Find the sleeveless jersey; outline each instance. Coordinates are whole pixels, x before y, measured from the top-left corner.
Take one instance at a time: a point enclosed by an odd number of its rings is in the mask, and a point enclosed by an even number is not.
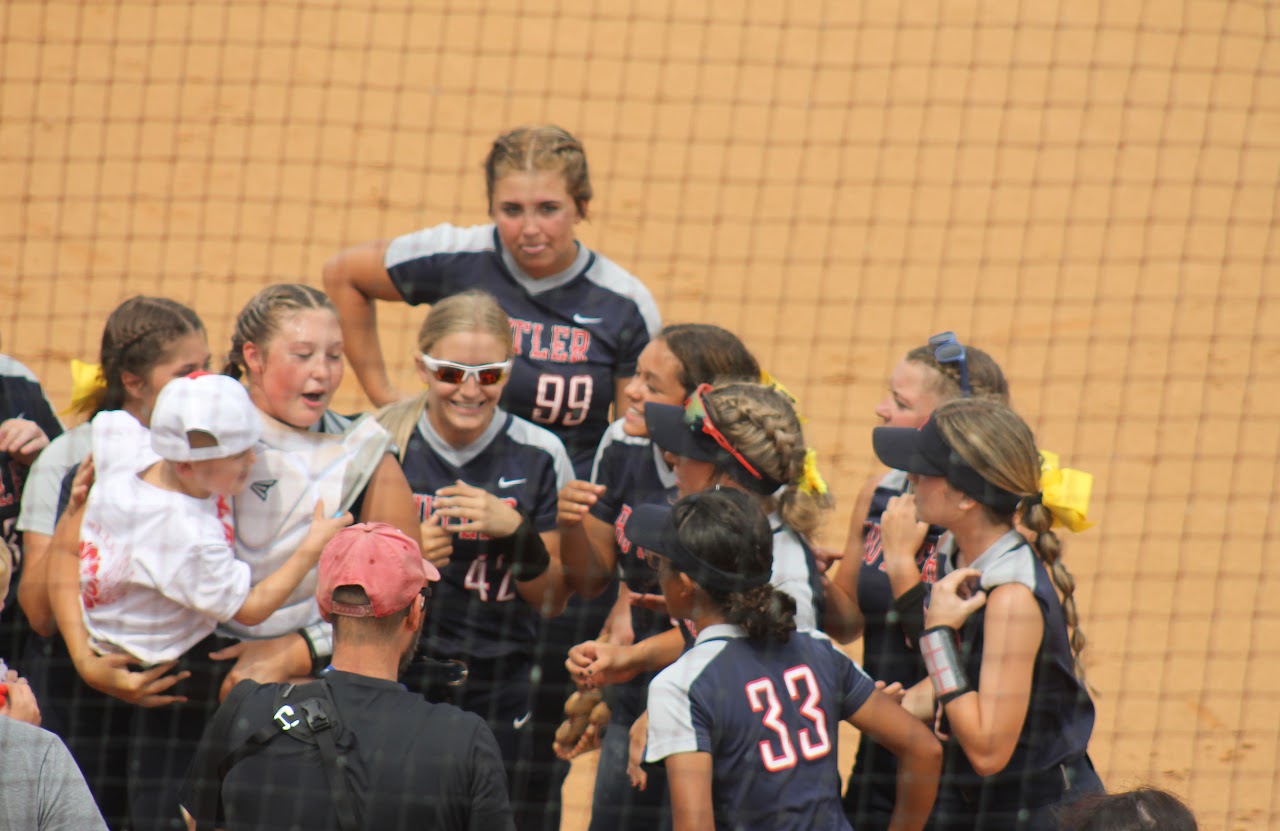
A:
[[[608,425],[616,380],[634,375],[638,355],[660,328],[659,314],[651,293],[639,280],[603,256],[580,246],[577,259],[567,271],[540,280],[526,276],[502,247],[494,225],[463,228],[445,224],[397,237],[386,250],[385,265],[393,283],[408,304],[432,303],[472,288],[492,293],[511,320],[516,360],[501,403],[508,411],[550,430],[563,442],[581,478],[587,477],[596,447]]]
[[[1013,755],[1004,770],[990,778],[978,776],[957,740],[944,741],[946,780],[960,786],[1017,782],[1023,773],[1043,771],[1085,755],[1095,719],[1095,708],[1083,683],[1074,675],[1074,660],[1061,603],[1045,565],[1017,531],[1011,530],[969,565],[982,571],[981,587],[988,592],[1005,584],[1019,583],[1031,590],[1044,618],[1044,632],[1037,654],[1027,715]],[[961,656],[973,688],[980,688],[983,652],[985,608],[972,615],[960,630]],[[944,711],[938,708],[938,729],[943,736],[951,733]],[[951,555],[943,559],[943,575],[954,569]]]
[[[645,761],[654,763],[679,753],[709,752],[713,760],[712,796],[717,829],[850,829],[839,802],[838,739],[839,722],[852,716],[874,692],[874,682],[820,631],[795,631],[785,644],[759,645],[748,640],[740,627],[720,623],[703,629],[694,646],[656,677],[650,686],[649,707],[650,719]]]
[[[560,441],[548,431],[498,409],[487,429],[476,441],[464,448],[453,448],[433,430],[425,411],[409,440],[402,464],[423,521],[430,517],[435,491],[460,481],[486,491],[529,515],[540,533],[555,530],[559,489],[573,476],[569,459]],[[454,533],[452,556],[433,592],[420,650],[432,658],[491,659],[517,653],[533,654],[539,615],[520,596],[503,553],[503,544],[480,533]]]

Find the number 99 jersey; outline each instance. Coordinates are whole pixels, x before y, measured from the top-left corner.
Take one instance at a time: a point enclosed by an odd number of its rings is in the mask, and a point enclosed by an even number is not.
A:
[[[461,228],[446,224],[400,236],[389,245],[383,262],[394,285],[408,304],[432,303],[473,288],[492,294],[511,320],[516,360],[501,402],[508,411],[552,431],[564,443],[580,479],[588,477],[597,444],[608,427],[616,380],[634,375],[639,354],[661,327],[659,314],[651,293],[639,280],[608,259],[580,245],[576,261],[562,273],[535,280],[525,275],[501,246],[494,225]]]
[[[717,829],[797,829],[850,829],[841,806],[837,746],[839,722],[852,716],[874,692],[874,681],[819,631],[796,630],[786,643],[753,644],[738,625],[716,624],[701,631],[694,646],[650,682],[649,703],[650,720],[645,762],[656,762],[680,753],[709,752],[713,761],[712,795]]]

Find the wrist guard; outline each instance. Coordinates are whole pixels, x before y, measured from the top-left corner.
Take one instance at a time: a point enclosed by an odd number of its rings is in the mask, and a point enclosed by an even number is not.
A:
[[[972,691],[971,687],[959,655],[956,630],[947,626],[937,626],[924,631],[920,637],[920,648],[933,688],[936,700],[943,705],[960,696]]]
[[[521,510],[522,522],[515,532],[505,540],[510,572],[515,580],[522,582],[538,578],[550,567],[551,559],[544,542],[530,517]]]
[[[909,647],[915,649],[919,643],[925,624],[924,600],[927,594],[927,590],[924,582],[920,581],[899,597],[894,598],[893,603],[894,609],[897,613],[899,625]]]

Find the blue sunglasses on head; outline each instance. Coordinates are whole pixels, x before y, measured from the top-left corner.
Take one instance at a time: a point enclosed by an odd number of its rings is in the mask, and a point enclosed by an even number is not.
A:
[[[959,365],[961,393],[965,397],[969,397],[971,393],[971,388],[965,348],[959,341],[954,332],[948,331],[931,336],[928,340],[928,345],[934,348],[934,357],[939,364],[955,363]]]

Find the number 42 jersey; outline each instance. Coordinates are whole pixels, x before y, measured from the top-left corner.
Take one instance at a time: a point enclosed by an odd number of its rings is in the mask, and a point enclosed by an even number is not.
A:
[[[874,692],[874,681],[819,631],[795,631],[786,644],[751,642],[741,627],[719,623],[702,629],[694,646],[651,681],[648,701],[650,717],[645,762],[658,762],[680,753],[709,752],[713,761],[712,795],[717,829],[850,829],[841,807],[837,744],[839,723],[854,714]]]
[[[393,283],[408,304],[432,303],[473,288],[492,293],[511,320],[516,362],[502,400],[504,408],[550,430],[562,440],[580,478],[586,479],[598,444],[609,423],[616,379],[634,376],[638,355],[660,328],[659,314],[651,293],[637,278],[601,255],[580,245],[576,261],[562,273],[538,279],[526,276],[502,247],[494,225],[459,227],[445,224],[397,237],[389,246],[383,262]]]

